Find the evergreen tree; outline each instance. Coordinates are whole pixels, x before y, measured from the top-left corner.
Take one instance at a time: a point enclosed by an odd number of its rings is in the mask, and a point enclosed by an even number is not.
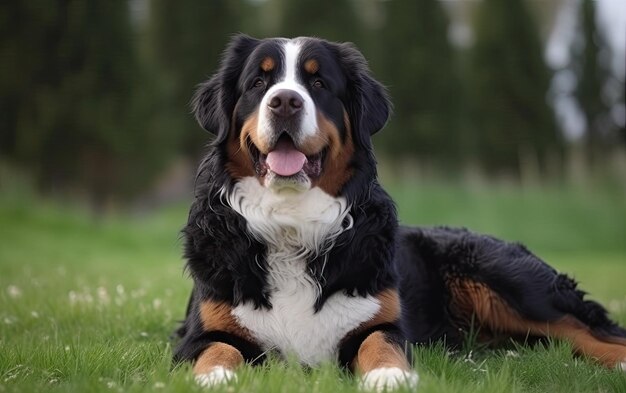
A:
[[[579,14],[579,35],[575,38],[572,48],[572,58],[573,70],[577,77],[575,96],[585,117],[586,128],[586,144],[588,157],[591,162],[596,161],[605,150],[614,144],[617,137],[617,127],[611,119],[611,107],[618,98],[608,96],[606,88],[613,80],[610,69],[610,51],[602,32],[598,27],[596,20],[595,3],[590,0],[583,0]]]
[[[541,173],[545,173],[551,156],[560,151],[562,143],[562,136],[557,128],[553,111],[546,101],[551,75],[542,57],[542,47],[535,22],[523,0],[483,0],[477,7],[474,23],[475,42],[470,55],[469,84],[470,103],[473,109],[474,147],[477,161],[492,172],[505,172],[511,174],[520,174],[530,155]]]
[[[273,7],[280,15],[277,31],[271,34],[291,38],[301,36],[314,36],[334,41],[344,42],[349,41],[359,45],[362,38],[362,26],[356,12],[355,3],[350,0],[302,0],[298,1],[286,0],[270,0],[268,6]]]
[[[8,56],[8,65],[3,65],[2,85],[7,87],[9,106],[2,102],[3,113],[10,112],[7,122],[10,157],[30,168],[43,191],[64,192],[69,189],[85,191],[96,208],[102,207],[112,196],[126,194],[143,179],[128,179],[141,161],[139,157],[157,144],[150,132],[141,126],[137,118],[134,88],[138,73],[138,66],[132,43],[133,33],[127,3],[104,0],[95,0],[87,2],[78,1],[36,2],[11,2],[0,10],[4,20],[8,25],[2,49]]]
[[[388,85],[394,104],[394,114],[386,132],[380,135],[379,146],[394,157],[405,155],[414,155],[427,162],[432,162],[449,167],[455,167],[462,159],[463,138],[461,134],[459,120],[459,105],[463,96],[458,77],[455,54],[447,36],[449,21],[440,1],[434,0],[418,0],[414,1],[388,1],[383,4],[386,22],[380,31],[379,74],[384,83]]]
[[[157,114],[162,121],[160,126],[168,129],[179,136],[179,146],[184,154],[197,158],[201,155],[209,137],[207,133],[203,133],[190,114],[189,102],[197,85],[216,71],[221,53],[232,35],[241,29],[240,21],[247,6],[243,1],[216,0],[182,0],[173,2],[168,0],[153,0],[150,4],[150,20],[149,37],[152,56],[158,66],[154,71],[160,80],[155,81],[161,89],[156,101],[158,107]]]

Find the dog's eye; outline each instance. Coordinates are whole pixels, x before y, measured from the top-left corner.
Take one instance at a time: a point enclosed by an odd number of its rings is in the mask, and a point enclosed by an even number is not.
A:
[[[324,82],[320,79],[315,79],[317,80],[314,80],[313,84],[312,84],[314,88],[316,88],[323,89],[325,86]]]
[[[257,77],[253,82],[252,87],[257,88],[264,86],[265,83],[263,79],[259,77]]]

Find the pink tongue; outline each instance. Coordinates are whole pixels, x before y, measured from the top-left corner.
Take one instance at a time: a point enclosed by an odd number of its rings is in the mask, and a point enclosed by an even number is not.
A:
[[[306,156],[295,148],[292,142],[288,140],[280,140],[273,151],[267,154],[266,162],[270,169],[273,172],[280,176],[291,176],[301,171],[306,161]]]

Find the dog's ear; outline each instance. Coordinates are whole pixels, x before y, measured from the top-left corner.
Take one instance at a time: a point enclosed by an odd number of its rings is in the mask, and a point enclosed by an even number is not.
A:
[[[205,130],[217,135],[223,123],[223,115],[219,103],[219,95],[220,79],[218,73],[208,80],[198,85],[191,102],[192,111],[197,121]]]
[[[200,125],[206,130],[216,135],[218,140],[223,140],[228,133],[235,105],[240,94],[237,90],[237,82],[249,55],[260,41],[246,35],[240,34],[233,37],[223,53],[219,70],[208,80],[199,85],[191,101],[192,112]]]
[[[369,143],[369,137],[382,129],[389,118],[391,111],[391,104],[385,87],[372,76],[366,60],[357,48],[351,43],[336,44],[337,51],[348,80],[348,98],[345,104],[349,116],[357,137],[364,143]]]

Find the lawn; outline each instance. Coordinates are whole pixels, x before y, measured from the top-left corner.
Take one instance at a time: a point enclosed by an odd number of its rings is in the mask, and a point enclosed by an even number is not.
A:
[[[171,371],[171,333],[182,317],[190,287],[180,256],[181,241],[178,232],[186,218],[185,206],[165,208],[148,215],[135,216],[119,215],[96,219],[78,209],[24,198],[0,197],[0,392],[109,392],[200,391],[191,380],[188,365]],[[594,297],[608,305],[613,317],[626,324],[626,207],[623,194],[612,192],[588,192],[563,188],[523,189],[502,187],[474,188],[438,184],[389,186],[398,203],[401,219],[407,223],[463,225],[510,239],[520,240],[561,270],[571,272]],[[602,369],[586,359],[572,359],[567,343],[553,343],[547,346],[496,351],[472,348],[452,354],[439,347],[416,349],[416,363],[422,392],[626,392],[626,373]],[[267,366],[241,369],[237,383],[221,391],[270,392],[339,392],[358,391],[354,378],[331,365],[308,371],[295,365],[271,361]]]

